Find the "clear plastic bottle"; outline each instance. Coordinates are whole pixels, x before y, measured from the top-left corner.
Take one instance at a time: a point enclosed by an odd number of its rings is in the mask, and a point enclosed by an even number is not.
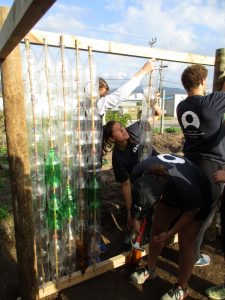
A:
[[[91,176],[88,188],[89,212],[89,229],[90,233],[89,250],[89,263],[94,265],[94,268],[96,263],[100,261],[99,257],[100,253],[101,230],[101,188],[101,182],[100,173],[96,173]]]
[[[49,259],[48,245],[49,243],[49,234],[47,226],[47,219],[46,214],[44,210],[35,210],[34,219],[34,230],[35,234],[36,250],[38,273],[39,285],[42,286],[50,280]]]
[[[97,111],[96,107],[92,107],[87,115],[88,119],[87,120],[87,126],[88,132],[87,139],[88,165],[88,170],[93,170],[100,171],[101,167],[102,153],[101,149],[102,147],[102,120],[100,116]]]
[[[56,82],[56,73],[55,60],[52,52],[44,40],[44,46],[39,59],[39,74],[41,86],[41,94],[43,115],[43,119],[42,119],[44,140],[45,150],[45,156],[47,156],[49,149],[54,147],[57,148],[58,146],[57,136],[58,132],[58,94]]]
[[[86,102],[86,106],[87,108],[91,108],[96,101],[98,98],[99,100],[99,79],[97,70],[97,66],[94,60],[91,47],[89,47],[88,61],[87,62],[85,68],[85,90]]]
[[[75,195],[77,203],[77,225],[76,235],[77,257],[77,265],[80,270],[81,270],[82,274],[84,274],[86,269],[88,266],[88,241],[89,237],[88,224],[88,213],[87,192],[87,183],[85,178],[83,177],[78,177],[75,183]],[[79,176],[82,176],[81,172]]]
[[[62,210],[61,208],[63,219],[62,225],[63,231],[63,244],[65,248],[64,251],[65,254],[64,259],[64,265],[65,273],[71,275],[76,269],[76,222],[77,224],[76,216],[77,212],[75,200],[71,187],[67,185],[63,194],[62,201]]]
[[[76,147],[77,147],[80,145],[86,145],[87,139],[86,135],[87,127],[87,118],[86,109],[77,107],[74,114],[74,139]]]
[[[52,236],[49,248],[49,253],[51,269],[51,274],[52,280],[57,282],[60,277],[64,275],[64,269],[63,265],[64,255],[64,248],[61,240],[58,234],[56,233]]]
[[[94,269],[97,262],[98,264],[100,261],[100,253],[101,233],[101,228],[97,223],[92,225],[91,225],[89,230],[90,230],[89,250],[89,264],[94,266]]]
[[[48,244],[49,238],[47,224],[47,217],[45,212],[46,206],[45,170],[44,157],[45,150],[44,149],[42,125],[42,110],[43,106],[41,101],[39,79],[40,79],[38,71],[38,61],[35,52],[30,47],[28,41],[26,41],[26,48],[23,54],[23,74],[26,108],[26,119],[27,123],[29,144],[30,146],[29,150],[30,166],[32,189],[32,196],[34,216],[34,231],[36,247],[38,277],[39,285],[42,286],[50,280]]]
[[[41,181],[32,181],[32,197],[33,207],[33,211],[42,210],[44,211],[46,207],[46,190],[45,181],[43,180]]]
[[[149,100],[154,100],[156,99],[156,95],[158,91],[159,87],[158,72],[157,68],[156,70],[154,70],[150,73],[146,74],[143,80],[143,92],[145,97],[148,103]]]
[[[155,115],[154,107],[158,90],[158,70],[155,70],[150,73],[146,74],[144,78],[143,85],[143,90],[145,98],[146,99],[142,101],[142,110],[141,121],[140,125],[141,135],[140,142],[141,146],[139,152],[139,158],[140,160],[144,160],[150,156],[152,152],[152,130],[151,126],[149,122],[154,119],[154,113]]]

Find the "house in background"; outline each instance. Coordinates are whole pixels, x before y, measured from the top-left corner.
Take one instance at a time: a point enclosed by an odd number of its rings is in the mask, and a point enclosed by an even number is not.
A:
[[[111,110],[115,111],[119,111],[122,114],[130,114],[131,116],[132,121],[137,120],[139,111],[141,106],[141,103],[144,98],[144,95],[141,93],[132,93],[130,96],[117,106]]]
[[[177,105],[187,97],[187,94],[175,94],[166,96],[165,99],[165,115],[169,116],[176,117],[176,111]]]
[[[144,99],[144,95],[141,93],[133,93],[123,102],[117,107],[114,108],[114,110],[120,111],[121,115],[127,113],[131,115],[132,120],[136,120],[140,109],[142,100]],[[187,94],[181,93],[176,93],[174,94],[169,94],[165,96],[164,114],[167,116],[176,117],[176,109],[178,104],[187,97]]]
[[[121,114],[125,114],[127,113],[131,115],[131,119],[133,120],[137,120],[138,118],[139,111],[141,106],[141,103],[144,98],[144,95],[141,93],[133,93],[123,102],[119,105],[119,110]]]

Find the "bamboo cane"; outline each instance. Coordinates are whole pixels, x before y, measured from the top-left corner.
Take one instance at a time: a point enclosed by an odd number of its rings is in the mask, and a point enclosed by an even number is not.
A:
[[[62,77],[62,84],[63,98],[64,110],[63,115],[64,143],[66,147],[66,163],[65,161],[66,167],[66,187],[71,186],[71,184],[69,176],[69,142],[67,134],[67,120],[68,122],[67,113],[67,97],[68,97],[65,86],[66,79],[65,76],[66,72],[65,67],[65,56],[63,40],[63,36],[60,36],[60,47],[61,59],[62,73],[61,71]],[[69,277],[71,277],[72,271],[72,259],[71,261],[72,249],[71,240],[69,237],[68,241],[69,245],[68,246],[68,253],[67,253],[69,260]],[[71,225],[71,221],[69,216],[69,220],[66,220],[69,222],[68,227],[69,229]]]
[[[30,45],[28,40],[26,38],[25,43],[26,54],[28,69],[28,75],[30,88],[31,94],[32,115],[33,130],[34,134],[34,145],[35,165],[35,176],[36,186],[38,186],[39,179],[38,160],[38,156],[37,137],[37,129],[36,110],[35,95],[33,86],[33,82],[31,73],[32,66],[31,68],[30,55]],[[41,263],[40,261],[41,269],[41,275],[43,279],[43,288],[45,284],[45,275],[43,262],[42,251],[42,242],[40,237],[39,241],[38,250],[39,248],[40,257]],[[39,212],[42,207],[41,198],[38,193],[38,204]],[[40,225],[39,228],[39,235],[41,231]],[[38,271],[38,267],[36,265],[36,267]],[[37,247],[36,243],[35,244]],[[37,259],[36,262],[37,264]]]
[[[78,194],[79,205],[78,210],[79,208],[79,223],[82,223],[82,227],[80,229],[79,227],[80,233],[79,239],[80,237],[79,246],[79,266],[81,270],[82,275],[84,274],[86,269],[88,265],[87,260],[87,235],[86,230],[83,223],[85,216],[85,212],[86,208],[84,202],[85,195],[84,194],[84,188],[86,187],[79,186],[79,196]],[[82,157],[81,136],[81,98],[79,93],[80,87],[79,61],[79,51],[78,42],[76,39],[75,43],[76,61],[76,74],[77,96],[77,119],[78,125],[77,123],[78,139],[78,156],[79,160],[78,165],[79,170],[78,177],[80,178],[84,178],[84,173],[82,167]]]
[[[48,107],[48,116],[49,126],[50,144],[50,148],[53,149],[54,145],[52,137],[52,128],[51,111],[51,103],[50,99],[49,84],[49,75],[48,64],[49,66],[48,57],[48,47],[46,43],[46,41],[45,39],[43,40],[44,44],[44,49],[45,67],[45,71],[47,87],[47,91]]]
[[[92,141],[92,148],[91,152],[92,160],[93,166],[92,164],[93,172],[93,176],[95,179],[96,175],[96,166],[95,162],[96,156],[95,135],[96,131],[95,122],[95,99],[93,93],[93,73],[92,66],[93,68],[92,53],[92,49],[89,45],[88,50],[89,65],[90,77],[90,86],[91,106],[91,121]],[[94,225],[93,232],[93,240],[95,252],[96,252],[97,242],[96,231],[95,227],[97,223],[97,209],[94,204],[93,207],[93,227]],[[93,201],[96,201],[96,189],[94,186],[94,197]],[[94,271],[96,268],[96,259],[94,259]]]

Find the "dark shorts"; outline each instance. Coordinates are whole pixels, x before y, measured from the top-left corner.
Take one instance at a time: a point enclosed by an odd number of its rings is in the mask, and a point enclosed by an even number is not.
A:
[[[222,194],[224,184],[222,183],[215,183],[213,179],[213,175],[217,170],[221,170],[225,168],[225,165],[217,162],[204,159],[205,160],[201,159],[193,160],[192,158],[192,160],[205,174],[208,178],[211,184],[212,194],[212,201],[214,202],[219,200]]]

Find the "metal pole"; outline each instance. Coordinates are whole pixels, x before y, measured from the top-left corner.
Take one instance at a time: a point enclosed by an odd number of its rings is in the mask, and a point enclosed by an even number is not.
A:
[[[161,104],[161,108],[162,112],[160,122],[160,133],[163,133],[164,131],[164,115],[165,99],[165,90],[163,90],[162,93]]]

